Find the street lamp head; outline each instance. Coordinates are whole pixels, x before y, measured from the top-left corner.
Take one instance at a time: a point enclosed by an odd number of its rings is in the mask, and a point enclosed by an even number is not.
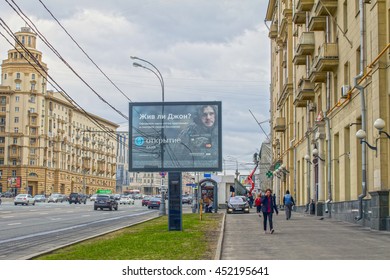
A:
[[[366,132],[364,130],[360,129],[356,132],[356,136],[358,139],[362,139],[366,138]]]
[[[376,121],[375,119],[374,126],[375,128],[380,131],[385,127],[385,121],[383,119],[379,118]]]
[[[129,57],[133,60],[137,59],[139,58],[135,56],[131,56]]]
[[[133,62],[133,66],[136,67],[142,67],[143,69],[144,66],[136,62]]]
[[[310,161],[310,157],[307,153],[304,157],[305,160],[309,162]]]
[[[313,149],[312,153],[314,157],[317,157],[319,153],[318,150],[319,149],[314,148],[316,149]]]

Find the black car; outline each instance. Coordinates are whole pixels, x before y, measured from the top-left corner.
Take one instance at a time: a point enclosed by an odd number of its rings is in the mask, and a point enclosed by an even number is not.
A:
[[[230,197],[227,203],[227,213],[234,213],[236,212],[249,213],[249,204],[244,196],[236,196],[234,197]]]
[[[71,193],[69,196],[69,200],[68,198],[69,204],[75,203],[75,204],[79,203],[79,204],[83,203],[86,204],[87,196],[83,194],[77,193]]]
[[[94,202],[94,210],[97,210],[99,207],[102,211],[105,208],[109,209],[111,212],[113,209],[118,210],[118,202],[113,195],[97,195],[96,199]]]

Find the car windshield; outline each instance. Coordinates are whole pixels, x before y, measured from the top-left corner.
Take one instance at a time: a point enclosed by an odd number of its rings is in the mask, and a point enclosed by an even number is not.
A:
[[[241,197],[231,197],[229,201],[235,203],[240,203],[245,202],[243,198]]]
[[[20,194],[16,197],[27,197],[27,194]]]

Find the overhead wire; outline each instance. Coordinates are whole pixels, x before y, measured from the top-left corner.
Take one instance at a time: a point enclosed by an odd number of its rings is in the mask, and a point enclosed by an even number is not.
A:
[[[7,3],[19,16],[38,36],[49,48],[80,80],[99,98],[102,102],[106,104],[112,109],[120,115],[127,120],[129,119],[128,117],[117,109],[101,96],[90,84],[86,82],[76,70],[71,66],[51,44],[46,38],[39,30],[36,26],[30,19],[13,0],[11,0],[13,4],[17,7],[17,11],[15,8],[8,0],[5,0]]]

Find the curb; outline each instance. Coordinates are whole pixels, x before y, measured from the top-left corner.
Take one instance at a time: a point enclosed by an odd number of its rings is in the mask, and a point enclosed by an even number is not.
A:
[[[221,258],[222,251],[222,247],[224,236],[225,226],[226,214],[224,213],[222,213],[223,215],[221,228],[220,233],[218,240],[216,251],[214,258],[214,260],[220,260]]]

